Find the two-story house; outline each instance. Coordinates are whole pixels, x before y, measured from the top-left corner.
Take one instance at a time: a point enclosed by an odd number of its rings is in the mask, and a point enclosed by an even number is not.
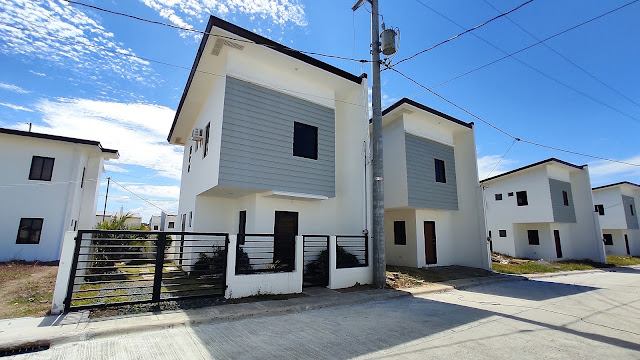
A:
[[[388,264],[416,267],[451,265],[460,265],[490,269],[490,264],[482,203],[482,194],[478,181],[474,126],[416,102],[405,98],[392,105],[383,111],[384,169],[386,258]]]
[[[118,158],[118,151],[103,148],[100,142],[31,132],[0,128],[0,163],[4,165],[0,175],[0,201],[1,205],[0,228],[0,261],[19,260],[36,261],[54,261],[60,259],[61,245],[65,231],[93,228],[99,187],[104,161]]]
[[[149,230],[154,231],[182,231],[179,227],[179,220],[178,215],[165,213],[164,212],[159,215],[152,215],[149,221]],[[162,219],[164,216],[164,220]]]
[[[599,262],[606,262],[600,227],[594,215],[589,174],[587,165],[579,166],[553,158],[545,160],[480,181],[484,191],[486,217],[492,251],[516,257],[534,259],[588,259]]]
[[[356,76],[211,15],[211,17],[198,52],[168,137],[170,143],[184,147],[179,208],[179,229],[196,232],[221,232],[233,234],[271,234],[263,250],[273,262],[270,267],[288,266],[296,251],[294,237],[310,234],[342,235],[367,233],[370,225],[366,155],[368,143],[367,76]],[[251,239],[248,235],[239,239],[240,244]]]
[[[640,235],[639,218],[637,204],[640,204],[640,185],[625,181],[613,184],[593,188],[593,199],[595,206],[595,210],[602,230],[606,253],[610,255],[632,255],[636,256],[640,255]]]

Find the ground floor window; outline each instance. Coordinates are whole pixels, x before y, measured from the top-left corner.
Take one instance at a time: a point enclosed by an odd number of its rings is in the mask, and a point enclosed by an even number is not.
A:
[[[539,236],[538,230],[527,230],[528,236],[529,245],[540,245]]]
[[[499,230],[499,236],[502,237],[507,237],[507,233],[506,230],[501,230],[503,229]]]
[[[399,245],[406,245],[406,230],[405,221],[394,221],[394,244]]]
[[[43,218],[21,218],[17,237],[16,244],[39,244],[42,228],[43,222]]]
[[[603,234],[604,242],[605,245],[613,245],[613,241],[612,234]]]

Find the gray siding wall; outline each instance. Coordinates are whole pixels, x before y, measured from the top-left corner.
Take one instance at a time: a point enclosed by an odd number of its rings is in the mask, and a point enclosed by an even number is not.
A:
[[[333,109],[328,108],[238,79],[227,77],[224,102],[220,157],[219,184],[229,186],[263,190],[283,191],[335,197],[335,113]],[[318,160],[293,156],[293,140],[294,121],[318,127]]]
[[[637,208],[633,197],[625,196],[623,195],[622,197],[624,208],[627,226],[628,229],[639,229],[638,217]],[[634,213],[632,216],[630,206],[632,204]]]
[[[412,207],[451,210],[458,210],[458,203],[454,151],[453,147],[406,133],[405,134],[408,198],[408,205]],[[435,159],[439,159],[445,162],[446,183],[439,183],[435,181]]]
[[[553,179],[549,179],[550,192],[552,203],[553,214],[555,222],[566,223],[576,223],[576,217],[573,198],[571,190],[571,183]],[[562,191],[566,191],[568,195],[568,200],[569,206],[564,206],[563,196]]]

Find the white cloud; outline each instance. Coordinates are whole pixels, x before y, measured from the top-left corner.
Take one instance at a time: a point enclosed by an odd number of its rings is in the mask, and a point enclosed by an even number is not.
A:
[[[106,171],[109,171],[119,173],[126,173],[130,171],[122,167],[110,164],[104,164],[104,167]]]
[[[1,103],[0,101],[0,106],[4,106],[12,109],[22,111],[33,112],[33,110],[25,107],[8,103]]]
[[[121,184],[132,192],[146,199],[156,198],[167,199],[165,198],[178,200],[180,192],[180,187],[176,185],[150,185],[135,183],[119,182]]]
[[[134,103],[123,103],[82,99],[58,99],[54,101],[43,100],[36,104],[36,109],[42,113],[42,120],[46,126],[34,125],[33,131],[100,141],[104,147],[118,150],[120,155],[119,160],[109,160],[110,164],[138,165],[156,171],[159,176],[180,180],[182,160],[182,147],[168,144],[166,140],[175,112],[167,107],[152,104]],[[20,128],[27,128],[23,123]]]
[[[589,171],[592,181],[592,185],[597,186],[616,182],[625,181],[640,182],[640,167],[601,160],[600,160],[589,163]],[[624,162],[635,164],[640,164],[640,154],[621,160]]]
[[[44,77],[48,76],[44,73],[37,72],[35,71],[29,70],[29,72],[35,75]]]
[[[6,90],[21,94],[26,94],[32,92],[27,90],[21,88],[21,87],[15,85],[3,83],[0,83],[0,89]]]
[[[505,158],[500,161],[502,155],[487,155],[478,158],[478,174],[480,181],[490,176],[488,175],[494,176],[499,175],[510,170],[518,161]],[[491,171],[495,166],[495,170]]]
[[[148,80],[148,75],[151,71],[148,62],[140,59],[122,56],[111,53],[133,54],[132,50],[124,47],[122,43],[113,40],[114,35],[80,9],[60,0],[43,0],[39,1],[17,0],[0,0],[0,53],[33,57],[82,74],[89,72],[95,74],[112,73],[119,74],[124,78],[143,82]]]

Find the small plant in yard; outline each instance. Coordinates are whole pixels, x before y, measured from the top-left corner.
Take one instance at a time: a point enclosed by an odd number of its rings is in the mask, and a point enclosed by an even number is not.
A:
[[[317,259],[308,263],[305,268],[305,272],[311,279],[320,284],[328,284],[329,276],[329,255],[328,250],[325,249],[319,253]],[[336,263],[339,269],[341,267],[348,267],[359,266],[360,263],[356,256],[348,252],[342,247],[338,246],[336,249]]]

